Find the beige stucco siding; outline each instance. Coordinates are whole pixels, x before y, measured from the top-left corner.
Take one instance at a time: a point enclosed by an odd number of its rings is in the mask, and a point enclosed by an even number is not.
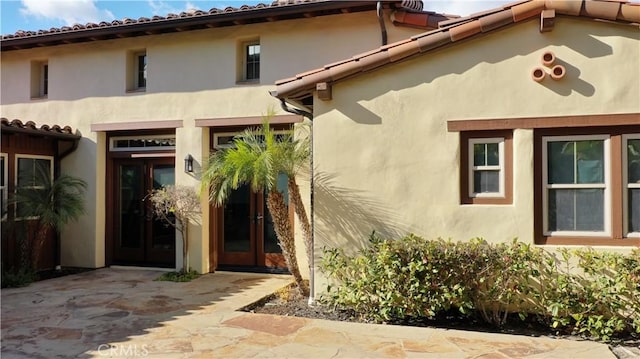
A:
[[[516,129],[513,136],[514,203],[505,205],[460,205],[460,142],[458,133],[447,131],[447,121],[455,120],[619,113],[640,113],[640,35],[639,28],[559,17],[552,33],[540,33],[538,19],[514,26],[357,77],[334,85],[332,101],[315,100],[314,143],[315,169],[314,206],[316,255],[324,246],[354,248],[365,244],[372,229],[384,236],[398,237],[412,232],[427,238],[443,237],[464,240],[479,236],[493,242],[506,241],[516,237],[528,243],[533,243],[534,218],[533,129]],[[530,78],[530,71],[540,65],[540,57],[545,50],[552,50],[567,70],[565,78],[557,82],[547,79],[541,85]]]
[[[91,131],[91,124],[168,120],[181,120],[184,127],[177,129],[176,168],[176,183],[199,187],[199,176],[188,176],[182,172],[182,160],[188,153],[195,157],[196,171],[206,159],[209,143],[208,128],[195,127],[195,119],[261,116],[271,108],[282,114],[279,103],[268,94],[277,79],[350,56],[356,52],[366,51],[380,45],[380,31],[375,12],[366,12],[196,31],[3,52],[1,60],[2,70],[0,116],[45,124],[69,125],[80,131],[83,137],[77,150],[62,161],[62,172],[83,178],[89,185],[87,196],[87,213],[78,222],[67,225],[62,236],[62,266],[100,267],[105,264],[105,236],[106,134]],[[260,38],[261,45],[261,80],[255,84],[237,84],[238,48],[242,41]],[[202,220],[190,228],[191,240],[191,266],[200,271],[208,270],[209,237],[208,208],[205,204]],[[129,52],[146,49],[148,60],[147,87],[145,92],[127,92],[127,59]],[[47,99],[31,99],[31,61],[44,61],[49,63],[49,94]],[[419,32],[415,29],[393,27],[388,23],[389,40],[395,41]],[[308,182],[301,182],[302,189],[308,188]]]

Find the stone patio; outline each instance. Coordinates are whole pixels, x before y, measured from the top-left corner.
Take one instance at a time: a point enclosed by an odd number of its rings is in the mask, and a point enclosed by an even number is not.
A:
[[[205,275],[189,283],[155,282],[161,271],[107,268],[35,283],[25,288],[3,289],[1,309],[2,358],[109,358],[134,357],[157,358],[490,358],[596,358],[600,359],[615,358],[606,345],[592,342],[439,329],[351,323],[247,313],[235,311],[288,284],[291,280],[289,276],[261,274],[221,272]]]

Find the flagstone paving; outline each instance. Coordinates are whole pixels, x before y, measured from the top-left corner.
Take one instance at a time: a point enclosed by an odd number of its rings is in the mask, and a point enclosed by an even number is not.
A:
[[[352,323],[239,312],[235,310],[254,302],[289,283],[291,277],[279,275],[220,272],[203,276],[189,283],[158,282],[153,280],[162,273],[157,271],[104,268],[94,271],[34,283],[26,288],[3,289],[1,295],[1,358],[118,358],[122,357],[169,358],[474,358],[493,359],[516,358],[538,359],[547,358],[615,358],[606,345],[594,342],[427,328]]]

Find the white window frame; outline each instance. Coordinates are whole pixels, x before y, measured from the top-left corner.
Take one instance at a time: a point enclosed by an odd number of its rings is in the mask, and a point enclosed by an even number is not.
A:
[[[219,138],[222,137],[227,137],[231,136],[234,137],[243,133],[243,131],[239,131],[235,132],[226,132],[214,133],[214,137],[213,148],[217,150],[223,149],[234,148],[236,147],[231,143],[232,144],[228,144],[220,145],[219,142]],[[272,133],[276,135],[281,134],[286,134],[291,132],[288,130],[271,130]]]
[[[544,136],[542,139],[542,188],[543,226],[543,232],[545,236],[598,237],[610,237],[612,225],[611,212],[612,205],[611,190],[612,185],[611,176],[611,146],[610,135],[577,135],[575,136]],[[604,173],[604,184],[548,184],[548,150],[548,142],[576,141],[586,141],[588,140],[600,140],[604,141],[603,145]],[[548,194],[550,189],[604,189],[604,200],[603,209],[604,231],[549,231]]]
[[[242,54],[242,80],[248,82],[256,82],[260,81],[260,76],[252,78],[248,78],[247,66],[248,66],[249,47],[257,45],[260,47],[260,51],[258,63],[258,68],[260,69],[262,62],[262,49],[261,44],[259,38],[254,40],[248,41],[242,43],[242,49],[243,47]]]
[[[505,138],[499,137],[494,138],[470,138],[468,141],[468,168],[468,189],[469,197],[474,198],[505,198],[505,161],[504,148]],[[474,146],[477,144],[489,144],[492,143],[498,143],[499,159],[499,165],[486,166],[474,166],[474,160],[475,156],[474,151]],[[475,171],[497,171],[499,175],[499,192],[494,192],[478,193],[474,192]]]
[[[176,146],[175,147],[176,136],[172,134],[166,135],[158,135],[136,136],[118,136],[110,138],[109,147],[109,152],[129,152],[136,151],[134,152],[144,151],[175,150]],[[115,142],[121,140],[151,140],[155,139],[174,139],[174,146],[160,146],[138,147],[115,147]]]
[[[637,238],[640,237],[640,232],[629,232],[629,205],[628,190],[632,188],[636,189],[640,189],[640,183],[628,183],[628,152],[627,145],[629,140],[640,140],[640,133],[636,134],[622,134],[622,174],[623,206],[623,225],[625,237],[633,237]]]
[[[1,179],[0,188],[1,191],[0,196],[2,196],[2,204],[4,208],[0,208],[0,211],[3,212],[7,209],[8,193],[8,153],[0,153],[0,157],[3,163],[3,171],[4,175]],[[1,219],[3,220],[7,218],[7,214],[2,215],[0,214]]]
[[[19,154],[15,154],[15,161],[14,165],[15,170],[14,177],[15,182],[14,191],[16,191],[20,188],[29,188],[38,189],[43,187],[35,186],[19,186],[19,163],[18,165],[20,159],[45,159],[50,161],[50,180],[53,180],[54,172],[54,157],[52,156],[37,155]],[[15,213],[14,214],[16,220],[33,219],[37,217],[29,217],[23,218],[17,216],[17,208],[14,208]]]

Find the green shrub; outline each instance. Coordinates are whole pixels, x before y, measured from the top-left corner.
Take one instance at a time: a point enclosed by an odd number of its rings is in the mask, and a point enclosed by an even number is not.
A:
[[[18,270],[9,270],[3,269],[1,277],[1,287],[3,288],[20,287],[27,286],[36,280],[36,274],[30,267],[26,267]]]
[[[499,326],[505,323],[510,313],[516,313],[523,319],[531,314],[557,331],[568,332],[608,340],[615,336],[640,334],[640,251],[636,250],[630,255],[596,252],[592,250],[560,251],[558,256],[515,240],[510,243],[490,244],[479,237],[463,243],[440,239],[428,240],[412,235],[396,240],[383,240],[372,234],[369,247],[352,256],[348,256],[340,249],[326,249],[320,266],[331,282],[323,298],[334,305],[355,310],[363,318],[379,322],[398,321],[414,318],[433,318],[437,315],[454,309],[465,315],[475,314],[488,323]]]
[[[184,282],[188,282],[199,277],[200,275],[199,273],[193,270],[190,270],[186,272],[182,271],[174,272],[168,272],[164,273],[159,277],[154,280],[159,281],[163,281]]]

